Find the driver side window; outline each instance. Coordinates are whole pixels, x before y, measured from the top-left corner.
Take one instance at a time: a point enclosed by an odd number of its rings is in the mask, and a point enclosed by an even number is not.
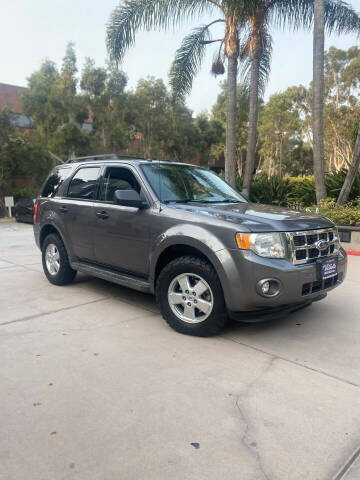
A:
[[[101,187],[100,200],[107,202],[114,202],[114,195],[116,190],[134,190],[140,194],[141,188],[133,173],[127,168],[123,167],[107,167],[103,178]]]

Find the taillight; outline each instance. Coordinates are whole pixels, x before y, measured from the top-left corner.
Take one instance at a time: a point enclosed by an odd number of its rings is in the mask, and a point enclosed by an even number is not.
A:
[[[38,211],[39,207],[39,201],[36,201],[34,206],[33,217],[33,222],[35,223],[37,220]]]

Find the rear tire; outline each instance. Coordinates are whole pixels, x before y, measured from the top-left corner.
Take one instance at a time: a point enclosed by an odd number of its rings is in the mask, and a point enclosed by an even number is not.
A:
[[[207,337],[218,334],[224,327],[228,320],[223,293],[220,281],[213,267],[206,261],[196,257],[184,256],[171,261],[160,273],[156,285],[156,297],[162,316],[171,327],[179,333],[196,336]]]
[[[70,267],[67,253],[64,245],[60,237],[55,234],[49,234],[45,239],[42,246],[42,261],[44,272],[50,283],[60,286],[70,284],[74,279],[77,272]]]

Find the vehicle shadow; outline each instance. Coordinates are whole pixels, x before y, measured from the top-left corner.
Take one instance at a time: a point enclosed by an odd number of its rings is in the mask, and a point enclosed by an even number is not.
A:
[[[153,295],[140,292],[115,284],[111,282],[84,274],[79,273],[76,277],[74,284],[81,286],[86,284],[86,289],[94,291],[92,292],[109,298],[113,298],[120,301],[142,307],[146,310],[155,313],[159,313],[155,298]]]
[[[311,314],[312,304],[311,304],[300,310],[284,315],[279,315],[279,318],[274,318],[270,320],[263,320],[250,322],[230,320],[223,332],[223,334],[234,335],[245,335],[249,337],[261,334],[262,332],[266,337],[266,334],[272,334],[276,335],[277,333],[281,334],[284,330],[288,330],[296,327],[300,327],[309,322],[314,321],[313,315]]]
[[[75,284],[80,286],[85,285],[87,290],[91,290],[97,294],[141,307],[156,314],[160,314],[155,298],[153,295],[140,292],[94,277],[84,274],[79,273],[76,278]],[[252,322],[241,322],[230,319],[222,334],[227,335],[240,335],[245,334],[248,336],[269,332],[275,333],[287,328],[291,325],[300,326],[309,319],[309,315],[303,315],[312,308],[310,306],[303,309],[272,320],[268,320]]]

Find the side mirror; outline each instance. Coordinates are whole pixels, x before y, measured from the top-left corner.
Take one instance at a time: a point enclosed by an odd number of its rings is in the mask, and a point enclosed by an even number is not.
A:
[[[114,195],[114,199],[117,204],[119,205],[137,208],[142,209],[140,208],[145,208],[146,204],[143,201],[138,193],[134,190],[116,190]]]

